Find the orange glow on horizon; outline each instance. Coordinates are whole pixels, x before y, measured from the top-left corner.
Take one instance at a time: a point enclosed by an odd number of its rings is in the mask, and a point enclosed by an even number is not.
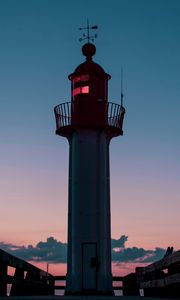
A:
[[[115,276],[125,276],[130,273],[135,272],[135,268],[138,267],[142,267],[147,265],[150,263],[137,263],[123,262],[121,263],[112,263],[112,275]],[[67,269],[67,264],[65,263],[48,263],[49,267],[49,273],[56,276],[61,275],[66,275]],[[35,262],[31,261],[30,263],[45,271],[47,271],[47,263],[43,262]]]

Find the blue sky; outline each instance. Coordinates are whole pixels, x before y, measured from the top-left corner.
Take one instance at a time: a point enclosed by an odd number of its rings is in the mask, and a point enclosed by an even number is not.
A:
[[[99,28],[96,43],[97,53],[94,58],[112,77],[109,83],[109,101],[120,103],[120,80],[121,66],[124,71],[124,88],[126,112],[123,137],[114,139],[111,144],[111,183],[112,237],[117,238],[124,234],[130,237],[126,245],[148,248],[173,246],[180,247],[178,229],[180,225],[179,212],[180,204],[179,200],[180,164],[179,160],[180,146],[179,132],[180,128],[180,17],[180,2],[175,0],[129,0],[95,1],[33,0],[29,1],[15,0],[0,0],[0,108],[1,163],[0,184],[1,218],[0,241],[7,243],[14,243],[22,245],[35,244],[53,235],[57,240],[66,241],[67,221],[67,194],[68,144],[65,139],[55,136],[55,122],[52,107],[62,102],[70,101],[70,84],[67,77],[84,59],[81,53],[81,44],[78,40],[80,36],[79,27],[85,25],[88,17],[92,25],[97,24]]]

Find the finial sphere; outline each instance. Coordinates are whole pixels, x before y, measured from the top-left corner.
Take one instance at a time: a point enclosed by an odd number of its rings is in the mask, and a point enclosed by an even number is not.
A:
[[[83,45],[82,50],[83,55],[87,57],[88,58],[90,58],[95,55],[96,51],[96,47],[92,44],[91,43],[87,43]]]

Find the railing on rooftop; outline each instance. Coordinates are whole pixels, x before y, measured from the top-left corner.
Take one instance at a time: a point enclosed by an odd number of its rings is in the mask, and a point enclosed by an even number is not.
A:
[[[71,102],[68,102],[64,103],[57,105],[54,109],[56,120],[56,128],[58,129],[65,126],[71,126],[71,117],[72,107]]]
[[[115,103],[109,102],[107,102],[107,119],[108,125],[114,127],[118,128],[122,130],[122,123],[121,121],[123,113],[124,115],[125,109],[120,105]]]
[[[104,125],[108,128],[109,127],[119,130],[120,130],[120,134],[124,133],[122,132],[123,118],[125,111],[124,107],[118,104],[110,102],[105,102],[106,120],[106,124]],[[56,131],[57,131],[65,127],[70,127],[73,125],[72,122],[72,113],[74,109],[73,105],[75,105],[71,102],[68,102],[57,105],[54,109],[56,121]]]

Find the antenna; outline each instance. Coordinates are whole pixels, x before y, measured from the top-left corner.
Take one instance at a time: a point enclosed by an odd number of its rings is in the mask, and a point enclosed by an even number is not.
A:
[[[123,101],[124,97],[123,90],[123,69],[121,66],[121,105],[123,108]]]
[[[86,35],[84,32],[83,35],[80,39],[79,37],[79,40],[80,42],[87,39],[89,44],[90,41],[94,42],[94,39],[97,38],[97,34],[91,35],[90,37],[90,30],[97,30],[98,28],[98,26],[97,25],[91,26],[89,26],[89,21],[87,17],[87,26],[85,27],[80,27],[79,30],[85,30],[87,31]]]

